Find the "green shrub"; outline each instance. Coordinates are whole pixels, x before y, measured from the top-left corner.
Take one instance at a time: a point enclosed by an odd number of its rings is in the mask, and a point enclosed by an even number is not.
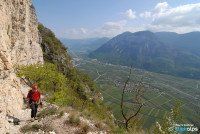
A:
[[[56,109],[50,109],[49,114],[50,115],[54,115],[56,113]]]
[[[88,124],[84,123],[83,124],[82,123],[80,129],[75,133],[77,134],[87,134],[91,128],[90,127]]]
[[[24,133],[30,131],[31,131],[31,127],[32,126],[26,125],[20,128],[20,132]]]
[[[37,124],[33,124],[32,126],[28,125],[26,125],[21,128],[20,129],[21,132],[25,133],[31,131],[37,132],[40,128],[41,130],[41,125]]]
[[[100,129],[98,130],[103,130],[105,128],[103,124],[100,122],[98,122],[94,124],[96,128]]]
[[[82,112],[81,111],[81,116],[88,118],[86,119],[91,119],[91,111],[90,113],[87,109],[85,110]]]
[[[38,131],[41,127],[41,125],[37,124],[35,124],[31,126],[32,130],[34,131]]]
[[[52,107],[48,108],[46,108],[38,113],[38,117],[39,119],[42,118],[46,118],[44,117],[56,114],[57,109]]]
[[[51,127],[49,124],[45,124],[41,126],[41,130],[45,131],[46,132],[53,131],[52,125]]]
[[[71,124],[79,125],[80,123],[80,119],[77,117],[71,117],[68,122]]]
[[[62,117],[64,115],[64,111],[62,111],[59,113],[59,117]]]
[[[39,130],[39,129],[46,132],[53,131],[52,127],[51,126],[46,124],[42,125],[38,124],[34,124],[32,125],[26,125],[20,128],[20,132],[25,133],[32,131],[34,132],[38,132]]]
[[[102,100],[98,98],[99,94],[94,83],[90,78],[89,76],[80,72],[76,69],[75,68],[71,69],[69,74],[63,75],[62,73],[58,72],[58,67],[54,64],[50,63],[46,63],[43,65],[36,64],[28,66],[23,65],[21,66],[15,66],[15,68],[17,76],[25,78],[32,83],[37,84],[39,88],[39,90],[42,90],[42,93],[48,93],[49,97],[48,95],[47,101],[62,106],[72,106],[74,109],[82,111],[86,109],[90,112],[92,116],[99,119],[103,119],[107,117],[108,117],[107,111],[108,111]],[[51,110],[50,115],[51,115],[55,114],[55,112]],[[90,92],[85,92],[88,90],[93,90]],[[41,114],[44,115],[48,115],[50,114]],[[92,97],[92,100],[88,99]]]
[[[69,117],[69,120],[65,121],[65,124],[69,124],[77,126],[81,125],[80,124],[80,119],[76,114],[72,113]]]
[[[124,128],[125,129],[121,128],[117,128],[119,129],[114,129],[111,131],[115,134],[135,134],[133,133],[128,133],[126,129]]]
[[[87,133],[90,129],[90,126],[89,125],[85,123],[85,124],[82,125],[81,128],[83,131],[83,132]]]

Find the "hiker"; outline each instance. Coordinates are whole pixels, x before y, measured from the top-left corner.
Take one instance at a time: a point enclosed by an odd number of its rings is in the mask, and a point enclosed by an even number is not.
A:
[[[27,98],[27,102],[28,100],[30,105],[31,111],[31,121],[37,120],[36,113],[37,115],[37,109],[39,104],[42,105],[42,103],[41,92],[37,89],[37,85],[33,85],[32,90],[29,90],[28,94],[26,100]]]

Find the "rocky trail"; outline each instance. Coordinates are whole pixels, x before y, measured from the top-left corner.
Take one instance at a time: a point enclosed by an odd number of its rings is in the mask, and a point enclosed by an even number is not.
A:
[[[33,122],[30,121],[30,118],[31,110],[27,104],[25,102],[23,108],[19,113],[18,117],[7,116],[10,124],[9,127],[7,134],[23,134],[21,133],[28,134],[107,134],[106,130],[101,130],[102,128],[100,129],[96,126],[95,125],[93,121],[86,119],[75,112],[74,112],[72,108],[67,108],[70,109],[69,112],[63,112],[61,108],[59,106],[43,101],[43,105],[38,107],[38,114],[37,112],[38,119]],[[69,123],[70,117],[71,115],[75,115],[75,118],[79,118],[80,121],[77,123]],[[25,87],[24,86],[22,92],[24,97],[27,95],[29,87]]]

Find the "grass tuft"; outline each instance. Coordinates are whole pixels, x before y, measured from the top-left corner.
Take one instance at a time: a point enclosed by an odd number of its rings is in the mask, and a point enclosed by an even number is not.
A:
[[[38,124],[35,124],[31,125],[26,125],[20,128],[20,132],[24,133],[31,132],[29,131],[34,132],[39,132],[37,131],[42,130],[46,132],[53,131],[52,127],[51,126],[46,124],[42,125]]]
[[[59,115],[57,116],[60,118],[64,115],[64,111],[60,111]]]
[[[80,129],[75,133],[78,134],[87,134],[91,129],[89,125],[85,123],[82,123]]]
[[[50,107],[51,108],[46,108],[43,110],[39,112],[38,117],[39,119],[44,118],[47,116],[54,115],[56,114],[57,110],[56,108]]]
[[[41,125],[37,124],[33,124],[32,126],[28,125],[26,125],[20,128],[20,130],[23,134],[24,133],[31,131],[37,132],[41,127]]]
[[[66,124],[70,124],[75,126],[79,126],[80,124],[80,119],[78,115],[74,113],[73,112],[70,116],[69,114],[69,119],[64,122]]]

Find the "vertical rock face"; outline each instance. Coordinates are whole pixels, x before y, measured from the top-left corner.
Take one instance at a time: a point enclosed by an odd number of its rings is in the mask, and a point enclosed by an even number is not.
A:
[[[31,0],[0,0],[0,133],[5,133],[8,128],[9,130],[9,124],[6,115],[14,116],[17,117],[19,111],[22,107],[23,101],[21,90],[22,87],[20,81],[16,76],[13,69],[13,65],[15,64],[19,65],[24,64],[29,65],[35,63],[43,63],[43,56],[41,48],[40,49],[38,30],[38,23],[34,8]]]

